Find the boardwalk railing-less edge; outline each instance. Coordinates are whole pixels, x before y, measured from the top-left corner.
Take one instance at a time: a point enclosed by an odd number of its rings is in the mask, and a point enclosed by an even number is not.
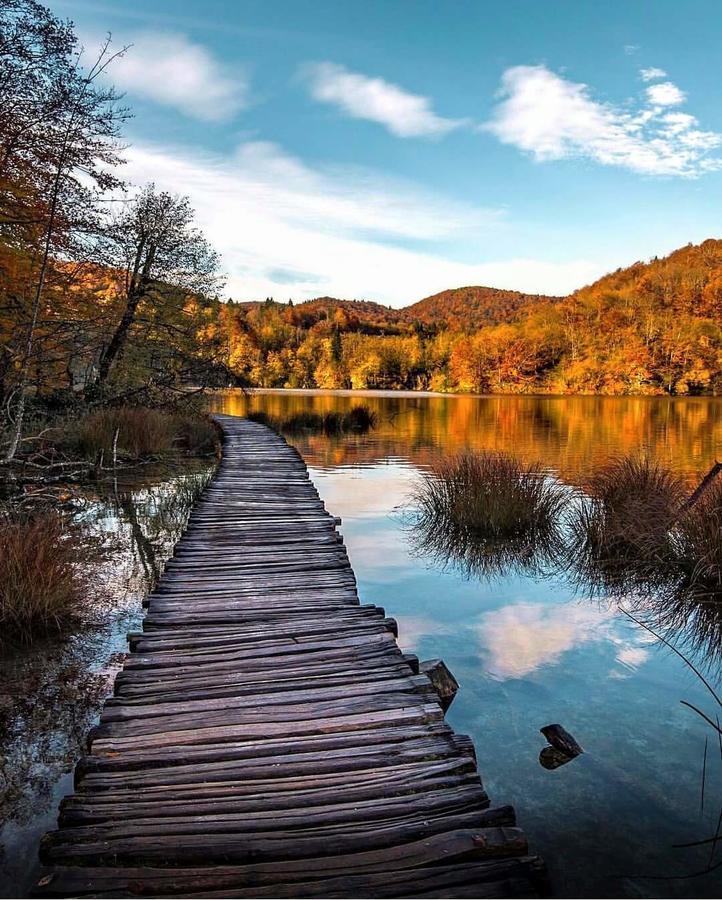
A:
[[[378,607],[359,604],[354,576],[334,517],[326,512],[299,453],[267,427],[239,418],[218,416],[224,435],[223,456],[216,477],[195,507],[189,525],[151,598],[142,633],[130,635],[130,652],[75,775],[75,793],[62,802],[58,829],[44,837],[40,850],[45,869],[36,889],[39,896],[368,897],[480,897],[535,896],[544,886],[542,862],[530,855],[511,807],[491,808],[478,774],[472,742],[446,725],[436,689],[411,655],[401,653],[395,639],[395,623]]]

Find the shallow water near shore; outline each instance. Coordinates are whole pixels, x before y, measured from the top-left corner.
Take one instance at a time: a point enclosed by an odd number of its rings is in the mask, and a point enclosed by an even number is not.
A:
[[[32,889],[39,869],[38,846],[43,833],[56,828],[59,803],[73,789],[72,769],[84,750],[87,732],[96,721],[127,649],[126,633],[139,629],[142,618],[142,600],[152,586],[185,526],[195,497],[212,473],[213,465],[189,466],[189,474],[144,474],[143,479],[81,491],[75,506],[77,518],[101,544],[104,553],[91,570],[93,589],[82,612],[84,625],[67,634],[38,640],[28,647],[4,647],[0,655],[0,897],[25,897]]]
[[[533,851],[543,855],[550,869],[554,895],[593,897],[718,897],[722,889],[722,869],[708,871],[722,860],[722,847],[674,847],[714,836],[722,807],[722,750],[714,732],[680,700],[688,700],[714,717],[720,711],[695,675],[674,654],[602,596],[593,600],[560,572],[541,577],[510,572],[483,581],[416,553],[408,529],[406,504],[414,484],[437,456],[465,448],[509,450],[528,462],[539,461],[563,483],[579,488],[596,468],[616,455],[642,449],[683,475],[691,486],[713,464],[722,440],[722,400],[711,399],[560,397],[451,397],[378,394],[359,397],[324,393],[222,392],[212,397],[212,409],[238,415],[256,409],[281,418],[300,412],[344,412],[361,401],[377,413],[377,427],[366,435],[295,435],[289,439],[303,455],[329,511],[343,518],[342,529],[363,602],[379,604],[399,622],[399,645],[425,658],[442,657],[462,685],[447,717],[455,729],[474,738],[482,777],[493,804],[513,803]],[[539,754],[545,743],[538,729],[559,721],[587,752],[553,772],[540,766]],[[715,625],[690,658],[704,669],[714,686],[722,683],[716,655],[722,638]],[[687,626],[664,634],[685,648],[694,639],[692,614]],[[704,801],[701,792],[703,763],[706,767]]]

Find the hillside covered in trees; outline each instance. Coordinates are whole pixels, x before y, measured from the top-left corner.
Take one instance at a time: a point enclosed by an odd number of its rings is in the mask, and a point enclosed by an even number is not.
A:
[[[140,297],[125,338],[121,360],[108,377],[106,390],[125,391],[146,382],[293,388],[411,389],[450,392],[560,393],[701,395],[722,393],[722,240],[709,240],[698,246],[687,246],[666,257],[619,270],[563,299],[477,287],[446,291],[399,310],[368,301],[348,301],[325,297],[299,303],[273,301],[225,301],[202,292],[156,282]],[[29,380],[40,394],[66,389],[78,392],[97,382],[109,344],[128,300],[116,269],[85,265],[53,267],[37,327]],[[0,293],[5,300],[0,314],[3,354],[0,358],[0,383],[7,398],[17,375],[9,351],[22,334],[28,316],[13,298],[27,289],[25,257],[15,249],[0,246]]]
[[[169,193],[161,184],[131,185],[122,181],[123,131],[130,114],[106,78],[122,48],[104,44],[95,57],[85,58],[72,27],[35,0],[7,0],[0,9],[0,208],[0,405],[3,410],[2,457],[11,461],[23,436],[26,403],[40,401],[40,407],[114,404],[156,388],[234,385],[300,388],[402,389],[471,392],[642,394],[716,394],[722,392],[722,240],[712,240],[615,272],[563,299],[477,286],[449,289],[398,310],[369,301],[323,297],[301,303],[223,299],[222,261],[196,225],[189,198]]]
[[[446,291],[399,310],[368,302],[323,298],[302,303],[229,303],[218,306],[218,317],[203,334],[203,341],[221,341],[225,366],[250,385],[272,387],[429,389],[439,391],[634,394],[715,394],[722,391],[722,240],[708,240],[697,246],[687,246],[663,258],[621,269],[562,299],[475,287]]]
[[[420,321],[424,324],[455,330],[474,329],[510,321],[518,317],[523,310],[532,307],[537,307],[563,298],[532,295],[514,291],[476,286],[470,286],[447,290],[425,298],[405,308],[403,313],[407,319]]]

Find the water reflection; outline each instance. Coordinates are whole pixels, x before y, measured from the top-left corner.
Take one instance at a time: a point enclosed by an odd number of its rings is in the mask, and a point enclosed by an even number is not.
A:
[[[716,608],[678,593],[676,605],[659,590],[595,588],[562,567],[541,575],[518,565],[490,577],[465,577],[462,567],[413,552],[405,517],[398,510],[422,473],[430,469],[438,455],[467,448],[504,450],[529,463],[540,461],[579,495],[596,469],[611,458],[642,448],[693,484],[709,468],[719,449],[722,405],[717,399],[670,400],[663,398],[406,397],[398,394],[363,398],[378,415],[377,429],[367,436],[294,436],[293,441],[305,458],[328,509],[344,517],[342,529],[364,602],[381,604],[398,620],[400,645],[424,658],[442,657],[462,685],[448,716],[451,726],[474,739],[485,784],[495,803],[513,802],[532,846],[549,864],[555,896],[634,897],[720,896],[720,872],[708,872],[710,847],[677,849],[673,846],[715,834],[722,797],[722,758],[708,752],[706,801],[700,810],[700,787],[705,738],[713,745],[708,726],[678,701],[685,699],[710,713],[709,696],[691,671],[655,638],[619,612],[619,603],[661,625],[675,642],[687,642],[696,663],[712,662],[720,642]],[[348,409],[359,397],[275,394],[217,396],[217,408],[240,413],[248,404],[281,417],[303,409],[320,412]],[[549,771],[538,764],[544,740],[537,730],[547,722],[562,722],[586,749],[573,763]]]
[[[515,603],[482,615],[475,626],[487,671],[499,680],[521,678],[529,675],[544,666],[557,662],[563,654],[588,642],[608,641],[610,633],[609,625],[614,616],[611,611],[584,605],[547,606],[534,603]]]
[[[554,559],[554,542],[530,542],[524,538],[508,539],[486,538],[461,529],[446,531],[432,523],[414,521],[413,513],[408,516],[407,525],[412,552],[419,558],[427,560],[442,569],[455,569],[467,578],[491,579],[512,574],[522,574],[541,578]]]
[[[31,648],[17,649],[0,657],[0,884],[7,896],[25,896],[37,868],[37,844],[43,832],[54,827],[59,799],[71,789],[69,774],[83,750],[87,731],[97,720],[101,706],[125,657],[127,632],[138,628],[142,614],[142,600],[157,578],[185,526],[192,503],[213,473],[209,466],[195,473],[139,484],[126,483],[113,486],[104,494],[87,491],[76,500],[76,516],[105,550],[102,558],[92,571],[94,590],[83,611],[83,627],[61,639],[34,643]]]
[[[426,469],[440,449],[446,454],[467,448],[511,452],[527,463],[539,462],[570,483],[578,484],[611,456],[646,451],[659,462],[691,478],[708,469],[722,444],[722,398],[493,396],[489,397],[421,395],[398,392],[356,392],[352,395],[337,392],[225,391],[213,395],[212,409],[242,416],[250,409],[281,419],[305,412],[321,415],[335,411],[347,412],[360,402],[369,406],[376,416],[375,430],[367,436],[329,438],[322,435],[299,436],[294,442],[311,464],[325,466],[368,464],[400,457]]]

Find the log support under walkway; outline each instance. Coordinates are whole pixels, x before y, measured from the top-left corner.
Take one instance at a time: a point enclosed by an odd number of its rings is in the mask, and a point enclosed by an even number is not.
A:
[[[142,632],[130,636],[130,652],[75,775],[75,793],[62,802],[58,829],[44,837],[40,853],[46,867],[35,893],[46,897],[191,896],[218,897],[485,897],[536,896],[544,888],[543,865],[529,850],[511,807],[492,808],[478,774],[472,741],[450,729],[442,713],[457,688],[453,677],[438,659],[425,664],[398,649],[395,623],[380,607],[359,604],[355,579],[335,519],[325,508],[298,452],[267,427],[239,418],[218,416],[225,437],[219,471],[192,512],[188,527],[150,598]]]

